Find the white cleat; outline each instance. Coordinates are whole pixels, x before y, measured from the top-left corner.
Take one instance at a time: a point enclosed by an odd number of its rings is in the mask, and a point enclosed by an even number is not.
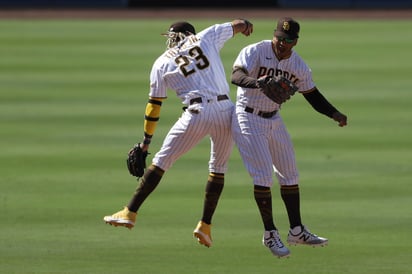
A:
[[[329,239],[318,236],[317,235],[312,233],[304,226],[297,226],[292,229],[289,230],[287,241],[289,245],[307,245],[315,247],[316,246],[325,246],[328,244],[328,240]]]
[[[277,230],[273,230],[269,231],[265,231],[264,233],[263,240],[262,239],[263,245],[264,245],[269,248],[273,255],[279,258],[286,258],[290,255],[290,251],[289,250],[283,243],[280,238],[279,234]]]

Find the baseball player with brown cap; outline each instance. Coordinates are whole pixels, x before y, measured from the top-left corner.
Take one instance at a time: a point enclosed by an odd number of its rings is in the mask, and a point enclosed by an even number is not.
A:
[[[280,114],[281,105],[269,99],[260,89],[257,81],[260,77],[275,76],[284,76],[297,86],[298,90],[315,110],[334,120],[342,127],[347,124],[347,117],[336,109],[320,92],[313,81],[311,69],[293,49],[299,40],[300,24],[291,17],[284,17],[279,20],[272,39],[262,41],[249,45],[242,49],[234,63],[231,81],[238,86],[237,93],[236,109],[232,121],[232,128],[235,141],[246,168],[253,180],[254,188],[254,195],[264,226],[263,244],[277,257],[289,257],[290,251],[282,242],[272,214],[272,199],[271,188],[273,184],[273,171],[276,176],[280,186],[280,193],[287,211],[290,227],[287,239],[288,243],[294,245],[298,244],[314,246],[325,246],[329,240],[310,232],[307,226],[302,223],[300,209],[299,178],[292,141]]]
[[[157,58],[152,67],[150,75],[150,85],[149,98],[145,111],[143,131],[143,140],[140,145],[143,151],[147,152],[160,117],[160,110],[163,102],[167,97],[167,90],[173,90],[182,102],[184,111],[180,117],[169,131],[160,149],[154,156],[151,164],[145,171],[135,192],[124,209],[103,218],[106,223],[116,226],[122,226],[130,229],[134,227],[138,210],[146,199],[155,189],[160,182],[165,172],[183,155],[193,148],[205,137],[209,137],[211,145],[207,179],[205,189],[203,213],[193,233],[199,243],[208,247],[212,246],[211,228],[212,218],[224,185],[225,173],[227,169],[227,164],[234,144],[231,131],[231,122],[234,105],[229,96],[230,89],[220,56],[220,51],[226,42],[239,33],[248,36],[253,32],[253,25],[248,20],[236,19],[232,21],[213,25],[197,33],[193,25],[184,21],[173,23],[164,35],[167,39],[167,50]],[[175,190],[185,197],[185,189],[177,186]]]

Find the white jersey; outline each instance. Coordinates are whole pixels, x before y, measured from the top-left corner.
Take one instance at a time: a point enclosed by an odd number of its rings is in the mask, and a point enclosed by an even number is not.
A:
[[[298,174],[293,145],[279,112],[280,106],[271,100],[258,89],[254,89],[238,87],[237,92],[236,111],[232,120],[232,130],[234,138],[245,165],[255,185],[271,187],[273,183],[272,175],[273,169],[281,185],[298,185]],[[289,58],[279,61],[273,51],[271,40],[265,40],[250,45],[242,49],[234,63],[234,66],[246,68],[250,77],[257,78],[267,75],[272,76],[284,76],[297,85],[300,92],[308,91],[315,87],[310,69],[294,50]],[[270,113],[277,110],[275,115],[268,118],[263,118],[255,114],[261,112]]]
[[[300,92],[306,91],[312,89],[315,85],[312,79],[312,74],[310,69],[299,55],[294,51],[292,51],[292,55],[287,59],[279,61],[273,52],[271,40],[264,40],[248,46],[242,49],[234,63],[234,67],[239,66],[245,68],[251,77],[258,78],[265,75],[276,76],[283,76],[287,78],[298,86]],[[237,103],[243,106],[247,106],[261,109],[259,110],[268,112],[278,110],[280,106],[271,100],[267,100],[267,97],[257,89],[237,87]]]
[[[225,23],[211,26],[203,30],[196,35],[189,36],[181,43],[177,46],[168,50],[157,59],[154,64],[150,76],[150,91],[149,96],[163,98],[167,97],[167,89],[169,88],[175,91],[177,95],[182,101],[183,104],[187,104],[191,98],[202,97],[213,98],[218,95],[225,94],[229,95],[230,89],[225,74],[224,67],[220,58],[220,51],[226,41],[233,37],[233,29],[231,23]],[[195,73],[202,70],[202,74]]]
[[[187,37],[175,47],[168,50],[155,61],[150,76],[150,97],[167,98],[167,89],[175,90],[176,94],[187,107],[178,120],[169,131],[159,151],[154,157],[152,163],[165,171],[169,169],[177,159],[190,150],[204,138],[209,135],[211,146],[209,164],[209,172],[225,173],[234,142],[231,131],[231,119],[234,108],[234,104],[230,99],[229,93],[230,91],[223,65],[220,56],[220,51],[226,41],[233,37],[234,32],[231,23],[223,23],[214,25],[198,33]]]

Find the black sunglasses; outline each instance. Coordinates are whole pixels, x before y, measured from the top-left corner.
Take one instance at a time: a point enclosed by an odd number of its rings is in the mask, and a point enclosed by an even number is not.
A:
[[[276,39],[281,42],[284,41],[289,44],[293,43],[295,40],[296,39],[290,39],[282,37],[280,37],[276,36]]]

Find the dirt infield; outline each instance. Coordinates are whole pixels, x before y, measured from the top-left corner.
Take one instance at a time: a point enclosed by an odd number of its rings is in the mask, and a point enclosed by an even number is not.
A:
[[[412,9],[392,10],[341,10],[335,10],[327,9],[323,10],[293,9],[276,9],[272,8],[266,9],[216,9],[200,8],[198,9],[103,9],[6,9],[0,10],[0,19],[65,19],[69,18],[80,19],[129,19],[152,18],[178,18],[182,19],[199,18],[221,18],[227,19],[243,17],[244,18],[277,18],[286,15],[298,18],[311,18],[366,19],[407,19],[412,20]]]

